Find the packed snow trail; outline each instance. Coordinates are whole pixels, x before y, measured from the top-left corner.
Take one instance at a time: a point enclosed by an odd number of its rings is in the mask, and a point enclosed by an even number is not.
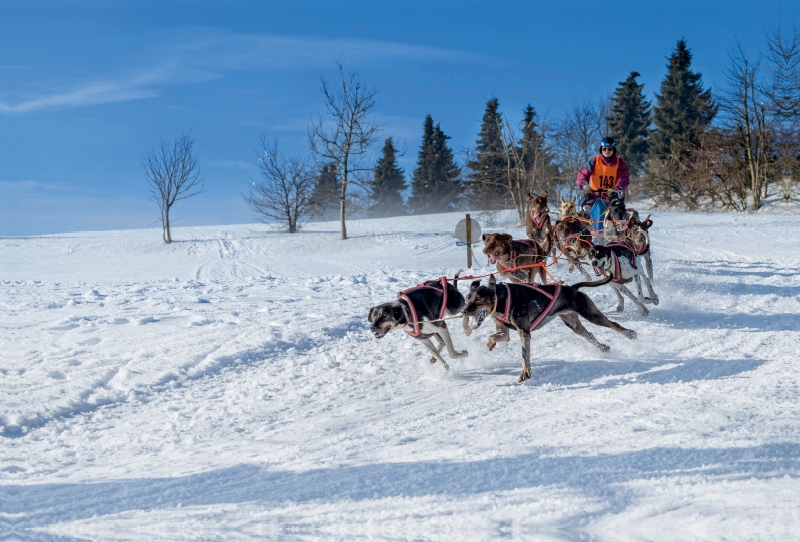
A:
[[[459,214],[350,221],[351,240],[339,241],[335,223],[312,224],[297,235],[274,234],[256,225],[175,229],[175,243],[164,246],[157,230],[81,233],[29,238],[0,238],[0,534],[44,540],[263,539],[491,540],[497,538],[559,540],[789,540],[800,528],[798,347],[800,343],[800,259],[787,245],[787,232],[800,231],[800,216],[771,214],[703,214],[655,212],[651,232],[656,291],[662,301],[645,319],[628,302],[622,314],[612,312],[617,300],[609,288],[586,290],[602,311],[640,335],[635,342],[588,323],[587,328],[613,349],[604,355],[557,321],[532,334],[532,380],[518,385],[520,346],[517,337],[487,352],[488,324],[467,339],[456,322],[451,328],[456,348],[470,351],[466,359],[450,360],[450,372],[430,363],[424,349],[399,331],[375,341],[366,320],[370,306],[393,300],[401,289],[463,268],[467,257],[451,236]],[[570,284],[583,279],[560,263],[552,272]],[[524,238],[523,227],[484,227],[484,231],[505,231]],[[477,248],[477,266],[487,263]]]

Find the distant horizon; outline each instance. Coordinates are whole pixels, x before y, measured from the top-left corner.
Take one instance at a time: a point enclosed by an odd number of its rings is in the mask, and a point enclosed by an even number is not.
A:
[[[277,138],[284,152],[307,154],[306,125],[324,109],[319,78],[336,79],[335,58],[344,57],[346,69],[357,70],[365,84],[381,89],[376,120],[406,153],[399,161],[408,176],[412,174],[427,113],[441,126],[459,160],[475,142],[487,99],[498,97],[501,112],[516,122],[527,104],[554,121],[575,105],[610,94],[631,71],[639,71],[647,98],[653,101],[677,41],[684,37],[693,55],[693,68],[715,95],[723,86],[729,51],[738,39],[751,54],[764,50],[765,32],[796,27],[798,1],[771,0],[755,9],[753,3],[672,1],[645,6],[626,0],[608,6],[607,24],[598,4],[584,0],[554,4],[517,2],[498,7],[476,2],[406,3],[388,8],[361,1],[330,5],[323,2],[269,3],[245,1],[233,5],[206,1],[109,4],[97,0],[66,4],[55,1],[3,4],[0,38],[5,53],[0,72],[0,237],[158,227],[158,209],[147,199],[140,157],[159,142],[191,131],[207,181],[207,192],[175,206],[176,226],[220,225],[258,222],[240,196],[256,173],[254,149],[261,133]],[[609,25],[609,32],[596,32],[601,23]]]

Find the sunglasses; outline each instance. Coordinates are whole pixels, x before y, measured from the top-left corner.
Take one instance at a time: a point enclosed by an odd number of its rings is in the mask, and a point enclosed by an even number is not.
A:
[[[606,151],[614,151],[614,148],[612,147],[603,147],[602,146],[601,151],[605,152]]]

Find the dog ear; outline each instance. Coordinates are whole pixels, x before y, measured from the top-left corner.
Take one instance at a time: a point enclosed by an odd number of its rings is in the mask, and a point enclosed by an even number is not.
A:
[[[470,292],[474,291],[476,289],[480,286],[480,280],[476,280],[472,282],[470,286]]]
[[[488,286],[490,289],[494,290],[496,286],[496,279],[494,274],[492,274],[489,279]]]
[[[534,198],[531,194],[529,190],[527,193],[527,196],[529,200],[533,200]]]
[[[641,222],[641,227],[646,230],[647,230],[653,225],[653,221],[650,218],[650,213],[645,220],[646,221]]]
[[[548,197],[548,191],[545,191],[544,195],[543,196],[545,199],[546,201]]]
[[[392,305],[393,313],[393,317],[395,321],[399,321],[403,316],[402,306],[399,304],[394,304]]]
[[[368,320],[370,323],[374,322],[375,316],[375,314],[377,307],[372,307],[370,310],[368,318]]]
[[[483,235],[482,233],[482,239],[484,242],[485,243],[487,239],[490,234],[488,234],[484,233]]]
[[[509,234],[500,234],[499,237],[501,240],[510,241],[513,239],[513,238],[514,237]]]
[[[562,195],[561,198],[562,204],[566,204],[567,202],[567,201]]]

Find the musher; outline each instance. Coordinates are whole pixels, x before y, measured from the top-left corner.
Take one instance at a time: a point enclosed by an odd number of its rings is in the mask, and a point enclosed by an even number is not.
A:
[[[627,165],[616,153],[616,141],[611,137],[604,137],[600,143],[600,154],[592,158],[580,169],[576,180],[577,186],[583,193],[579,208],[588,214],[597,198],[607,203],[610,199],[617,198],[624,199],[625,192],[629,185],[629,171]]]

